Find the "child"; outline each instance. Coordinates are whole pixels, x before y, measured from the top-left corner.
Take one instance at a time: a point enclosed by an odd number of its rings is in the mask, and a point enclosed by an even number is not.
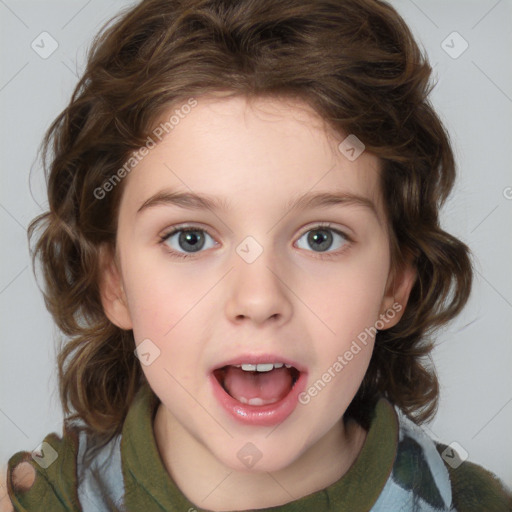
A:
[[[512,497],[500,481],[481,467],[460,460],[452,448],[430,440],[419,425],[434,415],[439,394],[435,372],[425,361],[433,347],[429,335],[457,315],[467,302],[473,277],[468,247],[440,228],[438,214],[455,181],[454,159],[446,131],[428,101],[430,68],[400,16],[387,3],[375,0],[145,0],[125,13],[95,41],[85,73],[68,106],[51,127],[45,139],[44,158],[52,150],[48,187],[50,210],[32,223],[29,234],[37,239],[34,255],[43,264],[46,304],[68,340],[58,356],[61,401],[67,416],[62,437],[50,433],[37,453],[18,452],[8,462],[7,488],[15,510],[74,511],[185,511],[202,510],[511,511]]]

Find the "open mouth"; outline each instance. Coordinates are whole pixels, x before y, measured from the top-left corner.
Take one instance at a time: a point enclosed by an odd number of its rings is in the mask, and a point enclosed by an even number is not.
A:
[[[300,371],[291,365],[280,362],[274,363],[227,365],[214,370],[213,374],[222,388],[228,395],[241,404],[246,404],[252,406],[267,406],[279,402],[290,394],[300,376]]]

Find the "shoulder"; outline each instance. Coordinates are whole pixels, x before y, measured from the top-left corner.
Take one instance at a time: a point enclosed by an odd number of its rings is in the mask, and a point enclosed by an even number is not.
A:
[[[399,425],[397,450],[389,484],[395,498],[402,497],[402,501],[413,500],[421,504],[418,510],[439,511],[455,510],[459,512],[501,512],[512,511],[512,497],[509,491],[497,477],[477,464],[462,460],[452,446],[448,446],[433,439],[426,430],[409,419],[399,408],[395,407]]]
[[[16,510],[34,510],[36,506],[38,510],[66,511],[75,510],[81,510],[77,494],[77,456],[79,444],[79,432],[72,428],[65,428],[64,433],[61,437],[54,433],[47,435],[37,449],[31,452],[21,451],[14,454],[8,461],[6,480],[7,494]]]
[[[103,436],[93,432],[81,421],[65,421],[62,436],[53,433],[46,436],[38,449],[32,452],[21,451],[15,454],[8,461],[6,484],[7,496],[12,502],[16,511],[45,510],[56,512],[70,512],[79,511],[108,512],[112,510],[125,510],[124,500],[125,490],[121,443],[125,429],[124,423],[117,432]],[[132,430],[139,430],[140,420],[150,416],[150,412],[158,401],[148,385],[140,388],[128,414],[132,423]]]
[[[63,437],[58,437],[55,433],[45,437],[38,450],[31,452],[19,452],[12,456],[8,462],[7,481],[8,494],[16,510],[36,510],[67,511],[77,511],[88,510],[101,511],[122,509],[124,489],[122,475],[120,446],[121,434],[99,443],[98,437],[87,433],[82,427],[65,427]]]
[[[436,449],[444,461],[447,468],[452,486],[452,497],[454,507],[461,512],[478,512],[482,510],[489,512],[503,512],[512,510],[512,494],[493,473],[478,465],[469,461],[462,461],[456,451],[452,447],[436,442]]]

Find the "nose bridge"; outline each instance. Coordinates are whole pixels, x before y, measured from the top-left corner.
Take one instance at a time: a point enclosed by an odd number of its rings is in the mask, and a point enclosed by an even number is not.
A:
[[[265,239],[267,243],[261,243],[252,236],[248,236],[235,248],[234,263],[234,269],[231,273],[231,285],[225,311],[231,320],[239,320],[243,318],[251,319],[254,323],[262,323],[269,319],[279,319],[284,322],[291,315],[292,307],[288,290],[284,283],[285,279],[280,274],[283,261],[276,257],[275,249],[270,242],[271,236]]]

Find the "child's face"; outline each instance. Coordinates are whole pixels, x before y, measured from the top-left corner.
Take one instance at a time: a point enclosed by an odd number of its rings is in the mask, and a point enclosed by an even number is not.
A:
[[[262,454],[254,469],[271,471],[287,467],[341,424],[339,420],[360,386],[371,357],[376,320],[386,321],[384,329],[393,326],[401,316],[396,310],[382,317],[397,301],[405,306],[411,282],[391,288],[389,242],[379,183],[379,161],[366,151],[353,162],[336,148],[345,137],[333,138],[323,130],[320,121],[304,104],[259,98],[252,107],[242,98],[223,99],[202,97],[164,140],[145,157],[127,177],[120,207],[117,247],[123,291],[119,292],[120,300],[103,299],[107,314],[117,325],[133,330],[136,346],[146,340],[143,352],[151,364],[142,366],[149,383],[165,407],[168,422],[179,439],[234,469],[248,469],[246,455]],[[364,200],[292,208],[290,204],[301,195],[350,194]],[[222,204],[218,209],[205,209],[191,199],[174,204],[168,199],[171,193],[207,195]],[[233,366],[260,363],[289,363],[301,371],[298,376],[285,367],[253,375]],[[178,233],[162,241],[172,228],[194,226],[194,233]],[[218,376],[234,399],[220,386]],[[161,118],[167,120],[177,106]]]

